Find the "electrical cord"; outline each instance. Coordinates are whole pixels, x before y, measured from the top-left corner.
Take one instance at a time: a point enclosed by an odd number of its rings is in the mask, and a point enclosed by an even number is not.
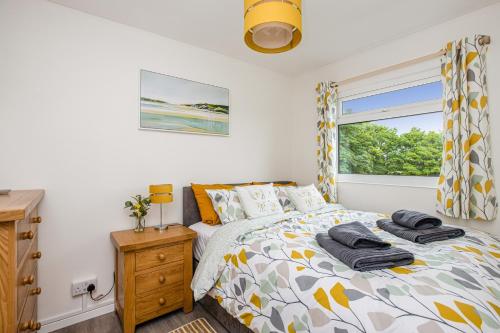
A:
[[[105,294],[104,295],[102,294],[95,297],[94,298],[93,293],[95,290],[95,286],[94,284],[90,284],[87,289],[88,292],[91,299],[95,302],[100,301],[109,295],[112,291],[115,285],[115,271],[113,274],[113,283],[109,291]]]

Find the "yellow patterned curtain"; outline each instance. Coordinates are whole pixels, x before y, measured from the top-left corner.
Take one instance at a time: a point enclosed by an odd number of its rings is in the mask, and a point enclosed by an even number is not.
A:
[[[327,202],[335,203],[337,199],[335,176],[336,176],[336,126],[335,122],[336,116],[336,89],[333,82],[323,82],[318,84],[316,88],[317,94],[317,106],[318,120],[317,125],[318,133],[317,137],[318,145],[317,156],[319,169],[318,172],[318,184],[319,190]]]
[[[497,213],[497,203],[491,154],[489,115],[486,74],[486,57],[487,47],[479,44],[480,35],[472,38],[465,38],[459,41],[451,42],[446,45],[446,53],[442,59],[442,67],[444,126],[443,160],[438,185],[437,195],[438,211],[444,215],[456,218],[483,220],[493,220]]]

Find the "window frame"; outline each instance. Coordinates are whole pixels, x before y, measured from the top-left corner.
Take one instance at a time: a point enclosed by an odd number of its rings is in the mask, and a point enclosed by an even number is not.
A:
[[[336,101],[337,113],[337,119],[336,123],[337,131],[337,170],[339,170],[340,160],[340,153],[339,126],[349,124],[389,119],[433,113],[443,111],[442,104],[442,99],[437,100],[420,102],[398,106],[348,114],[343,114],[342,103],[351,100],[417,86],[430,83],[441,81],[440,72],[440,68],[434,67],[428,70],[379,81],[374,84],[348,89],[340,93]],[[342,174],[338,172],[336,180],[340,183],[349,183],[422,188],[437,188],[438,177],[432,176],[376,175],[352,174]]]

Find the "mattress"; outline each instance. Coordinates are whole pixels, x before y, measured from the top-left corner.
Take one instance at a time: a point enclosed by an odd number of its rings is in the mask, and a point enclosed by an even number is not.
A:
[[[194,258],[199,261],[201,258],[209,241],[212,236],[222,225],[210,225],[202,222],[198,222],[188,227],[198,233],[198,237],[194,241],[194,246],[193,250],[194,254]]]

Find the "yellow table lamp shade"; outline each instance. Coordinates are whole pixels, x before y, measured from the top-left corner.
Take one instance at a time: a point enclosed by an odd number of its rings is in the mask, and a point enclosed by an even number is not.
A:
[[[160,204],[160,225],[155,227],[155,228],[161,232],[169,226],[163,225],[163,211],[162,207],[164,203],[169,203],[173,201],[173,184],[161,184],[159,185],[150,185],[149,190],[151,203]]]
[[[151,202],[156,204],[169,203],[173,201],[173,188],[172,184],[163,184],[161,185],[150,185],[149,188]]]

